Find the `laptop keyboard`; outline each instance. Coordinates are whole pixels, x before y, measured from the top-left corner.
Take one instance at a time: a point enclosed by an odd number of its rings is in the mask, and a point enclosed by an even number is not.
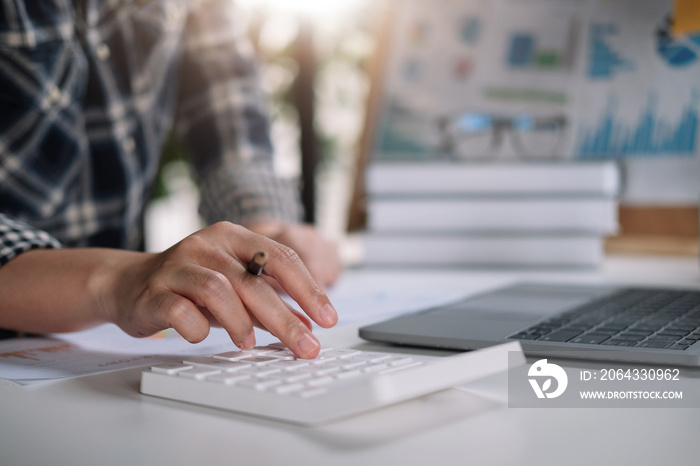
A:
[[[670,290],[626,289],[612,295],[547,319],[508,337],[509,339],[575,343],[590,345],[635,347],[661,349],[685,350],[700,339],[700,292]]]

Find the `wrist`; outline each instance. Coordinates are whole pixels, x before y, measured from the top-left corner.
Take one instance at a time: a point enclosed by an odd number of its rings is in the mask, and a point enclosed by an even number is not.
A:
[[[249,230],[272,239],[274,239],[282,235],[287,226],[286,224],[279,222],[268,221],[270,222],[258,222],[247,225],[244,226]]]
[[[128,281],[138,280],[138,269],[140,264],[145,262],[152,255],[146,253],[120,250],[102,249],[95,251],[99,258],[88,280],[88,291],[94,303],[97,315],[101,321],[115,324],[119,323],[120,310],[123,306],[124,296],[129,296],[125,290],[129,287]]]

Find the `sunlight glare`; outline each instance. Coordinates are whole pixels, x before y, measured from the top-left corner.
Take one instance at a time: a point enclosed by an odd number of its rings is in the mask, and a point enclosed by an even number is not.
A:
[[[332,17],[337,17],[351,9],[360,5],[365,0],[240,0],[241,4],[248,7],[262,7],[271,11],[299,14],[317,19],[324,19]]]

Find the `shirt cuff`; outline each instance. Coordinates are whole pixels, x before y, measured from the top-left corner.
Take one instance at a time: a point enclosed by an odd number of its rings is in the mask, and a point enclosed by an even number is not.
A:
[[[27,224],[0,213],[0,267],[4,265],[20,254],[31,249],[44,248],[61,248],[61,243],[46,232],[35,228]]]
[[[302,210],[298,190],[291,182],[279,178],[266,166],[242,166],[237,164],[231,167],[219,167],[215,170],[211,170],[200,179],[200,214],[210,223],[225,220],[244,225],[270,221],[282,223],[299,223],[302,218]]]

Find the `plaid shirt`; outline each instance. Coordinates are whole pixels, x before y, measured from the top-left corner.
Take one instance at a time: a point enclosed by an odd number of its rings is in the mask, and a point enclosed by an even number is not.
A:
[[[274,177],[264,98],[260,92],[252,48],[245,38],[245,27],[231,0],[0,0],[0,265],[31,248],[93,246],[135,249],[140,243],[143,211],[157,173],[162,142],[171,128],[175,127],[190,156],[201,190],[200,212],[210,222],[225,219],[244,224],[264,220],[291,222],[301,219],[296,189]]]

